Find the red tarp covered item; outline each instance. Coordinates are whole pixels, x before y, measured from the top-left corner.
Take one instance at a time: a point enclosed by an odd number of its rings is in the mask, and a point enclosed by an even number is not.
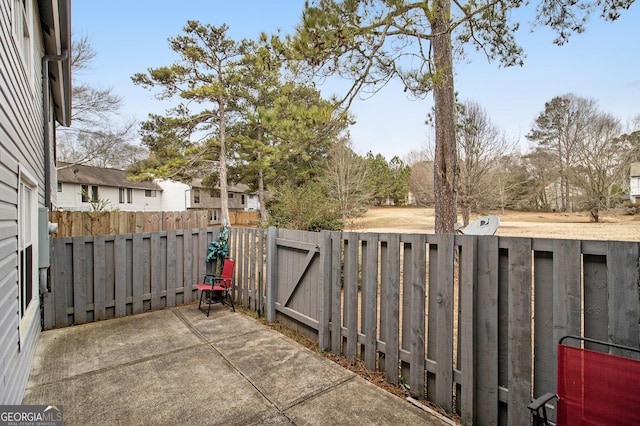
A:
[[[640,361],[590,350],[572,347],[561,344],[558,347],[558,388],[557,425],[640,425]]]

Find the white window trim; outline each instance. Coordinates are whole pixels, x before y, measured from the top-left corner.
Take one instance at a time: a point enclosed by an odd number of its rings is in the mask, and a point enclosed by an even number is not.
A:
[[[18,248],[17,252],[18,256],[16,264],[17,272],[18,295],[19,341],[19,349],[22,350],[23,343],[30,328],[34,326],[34,322],[39,322],[39,303],[33,303],[39,301],[39,289],[38,284],[39,280],[38,269],[38,233],[37,224],[38,206],[37,202],[39,193],[37,181],[33,175],[27,171],[24,167],[20,166],[18,180],[18,224],[17,228],[18,236]],[[30,227],[32,251],[32,275],[33,279],[31,292],[32,296],[22,317],[20,319],[22,280],[20,266],[20,253],[23,247],[22,222],[23,212],[24,206],[21,202],[21,197],[22,185],[28,186],[32,192],[30,207],[31,211],[31,225]]]
[[[14,43],[18,52],[18,56],[23,66],[23,70],[31,88],[33,88],[34,84],[34,74],[33,69],[34,57],[33,36],[34,38],[33,25],[34,18],[33,7],[33,2],[29,0],[24,1],[24,8],[23,5],[23,0],[12,0],[10,3],[13,9],[11,15],[13,20],[12,25],[12,34]]]

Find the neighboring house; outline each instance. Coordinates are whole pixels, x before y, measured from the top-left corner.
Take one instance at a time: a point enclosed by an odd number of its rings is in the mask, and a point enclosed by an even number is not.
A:
[[[0,278],[0,404],[21,404],[37,342],[41,331],[40,294],[47,298],[49,257],[48,211],[55,203],[55,167],[54,150],[56,122],[69,127],[71,116],[71,75],[69,58],[71,54],[70,0],[5,0],[0,3]]]
[[[547,185],[544,189],[547,205],[545,206],[538,206],[553,211],[562,211],[561,189],[561,182],[559,178],[557,180]],[[573,212],[580,209],[579,203],[584,194],[584,189],[571,185],[569,189],[568,205],[566,207],[566,211]]]
[[[134,182],[128,180],[128,173],[123,170],[82,165],[71,165],[59,162],[58,166],[57,201],[57,208],[62,210],[85,211],[94,210],[94,205],[102,205],[104,210],[137,211],[163,211],[162,198],[163,187],[154,182]]]
[[[211,190],[203,186],[201,179],[195,179],[189,184],[163,179],[156,179],[152,182],[134,182],[128,180],[128,173],[123,170],[80,165],[71,165],[64,163],[58,163],[57,208],[62,210],[83,211],[91,211],[94,205],[102,205],[104,210],[137,211],[169,211],[208,210],[211,214],[211,222],[219,222],[221,201],[219,189]],[[259,209],[258,195],[246,193],[249,186],[242,184],[228,186],[229,211],[254,211]]]
[[[219,188],[211,189],[205,187],[202,183],[202,179],[193,179],[191,182],[191,189],[189,197],[190,203],[190,209],[205,210],[211,210],[211,222],[219,222],[221,215],[221,201]],[[244,184],[237,184],[235,185],[228,185],[228,205],[229,211],[252,211],[249,209],[258,210],[259,204],[256,195],[247,193],[249,187]]]
[[[190,206],[190,185],[180,182],[173,181],[168,179],[155,179],[155,183],[159,185],[162,189],[161,207],[160,211],[186,211]]]
[[[250,211],[259,211],[260,206],[258,194],[254,193],[249,193],[251,194],[247,194],[246,205],[244,210],[249,212]]]
[[[640,202],[640,163],[636,162],[631,164],[630,169],[630,201],[635,204]]]

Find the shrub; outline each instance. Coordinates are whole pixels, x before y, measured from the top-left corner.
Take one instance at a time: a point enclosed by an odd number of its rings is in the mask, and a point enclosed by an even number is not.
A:
[[[337,206],[330,201],[320,186],[313,182],[308,182],[300,186],[294,186],[290,184],[283,185],[274,191],[267,205],[269,213],[269,225],[279,227],[311,231],[330,230],[339,230],[343,228],[343,223]]]

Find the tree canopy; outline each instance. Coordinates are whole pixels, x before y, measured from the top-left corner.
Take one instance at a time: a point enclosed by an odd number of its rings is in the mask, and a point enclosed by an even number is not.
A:
[[[229,225],[227,167],[227,127],[237,119],[240,94],[240,84],[244,71],[242,60],[248,46],[247,40],[236,42],[227,36],[228,27],[224,25],[218,27],[193,21],[188,21],[183,34],[169,39],[171,49],[179,55],[179,60],[171,65],[148,70],[147,74],[138,73],[132,78],[135,83],[149,88],[160,87],[162,91],[157,95],[162,99],[178,98],[181,102],[168,112],[168,117],[154,116],[143,125],[144,136],[142,141],[153,151],[161,154],[154,159],[159,163],[148,163],[142,171],[156,176],[192,178],[194,169],[206,173],[205,178],[212,188],[217,183],[220,189],[221,211],[221,222]]]
[[[436,213],[435,232],[453,232],[456,219],[457,180],[458,176],[453,54],[455,45],[456,51],[462,52],[466,45],[482,51],[490,60],[498,60],[503,66],[522,65],[523,52],[513,36],[520,23],[511,21],[511,11],[526,4],[521,0],[497,0],[467,1],[435,0],[431,2],[418,2],[398,0],[315,0],[307,4],[295,36],[290,39],[295,58],[309,66],[300,70],[322,77],[337,74],[354,81],[342,100],[347,107],[359,94],[376,92],[392,78],[400,78],[406,91],[417,97],[433,91],[436,114],[435,136],[434,191]],[[558,33],[556,43],[563,44],[573,32],[582,32],[589,15],[598,10],[605,19],[616,20],[622,10],[630,6],[634,0],[609,1],[605,0],[584,1],[546,0],[540,2],[536,10],[536,24],[548,26]]]

